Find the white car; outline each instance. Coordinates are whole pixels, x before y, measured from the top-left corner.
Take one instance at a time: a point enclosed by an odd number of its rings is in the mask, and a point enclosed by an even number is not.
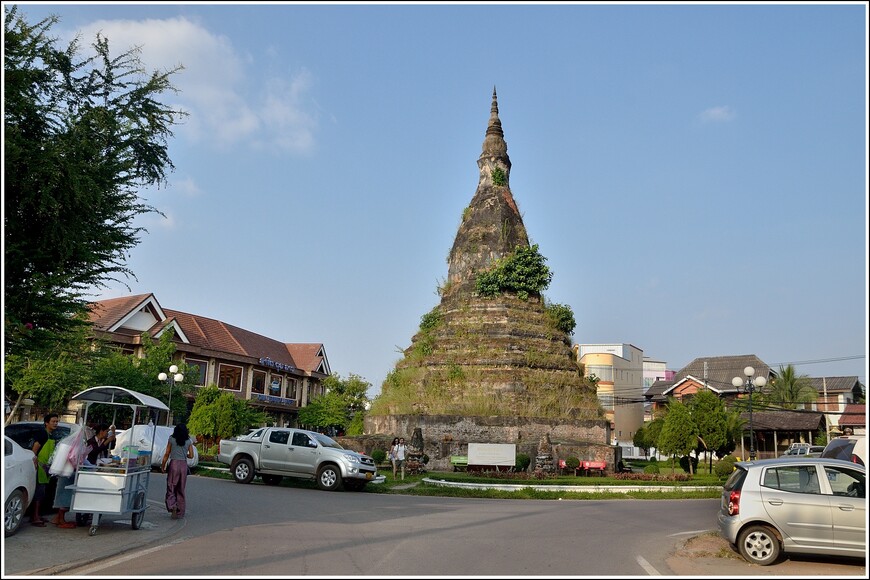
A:
[[[33,498],[36,484],[36,472],[35,457],[32,451],[25,449],[9,437],[4,435],[4,470],[3,481],[5,490],[4,511],[4,534],[6,538],[17,532],[23,520],[26,511]]]

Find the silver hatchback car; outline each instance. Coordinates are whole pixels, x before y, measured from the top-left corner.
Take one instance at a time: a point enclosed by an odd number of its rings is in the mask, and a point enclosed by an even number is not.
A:
[[[775,563],[783,552],[845,556],[864,558],[866,553],[866,502],[865,467],[846,461],[823,458],[788,458],[735,463],[735,469],[724,485],[718,517],[718,525],[721,535],[734,546],[748,562],[764,566]]]

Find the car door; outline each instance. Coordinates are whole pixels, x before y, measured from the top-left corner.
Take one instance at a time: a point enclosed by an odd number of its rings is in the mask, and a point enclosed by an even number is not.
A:
[[[289,444],[292,430],[288,429],[273,428],[269,433],[267,439],[261,444],[260,463],[261,469],[268,470],[286,470],[291,456],[291,448]]]
[[[291,442],[290,465],[290,469],[295,472],[308,475],[314,475],[316,470],[318,448],[318,444],[308,434],[303,431],[293,431]]]
[[[829,548],[833,545],[832,514],[829,496],[823,494],[819,476],[825,477],[820,466],[809,464],[795,464],[766,467],[761,480],[760,493],[764,507],[768,515],[784,536],[783,541],[787,545],[821,548]]]
[[[831,489],[831,498],[833,533],[833,544],[836,549],[864,553],[866,546],[866,475],[858,470],[836,466],[825,466],[826,479]]]

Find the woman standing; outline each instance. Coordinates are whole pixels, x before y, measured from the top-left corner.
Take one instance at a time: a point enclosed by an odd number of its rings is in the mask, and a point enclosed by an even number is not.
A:
[[[395,451],[396,446],[398,445],[399,440],[398,436],[393,438],[388,454],[390,462],[392,465],[394,480],[397,474],[397,465]]]
[[[193,443],[185,423],[182,423],[175,426],[172,436],[169,438],[162,461],[162,469],[167,475],[167,485],[165,501],[167,509],[172,515],[172,520],[184,517],[186,506],[185,488],[188,471],[187,458],[194,458]],[[167,461],[169,465],[169,470],[167,473]]]

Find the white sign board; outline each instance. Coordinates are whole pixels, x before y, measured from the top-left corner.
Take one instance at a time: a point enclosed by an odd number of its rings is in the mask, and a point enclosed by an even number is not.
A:
[[[468,465],[514,466],[516,463],[516,444],[497,444],[475,443],[468,443]]]

